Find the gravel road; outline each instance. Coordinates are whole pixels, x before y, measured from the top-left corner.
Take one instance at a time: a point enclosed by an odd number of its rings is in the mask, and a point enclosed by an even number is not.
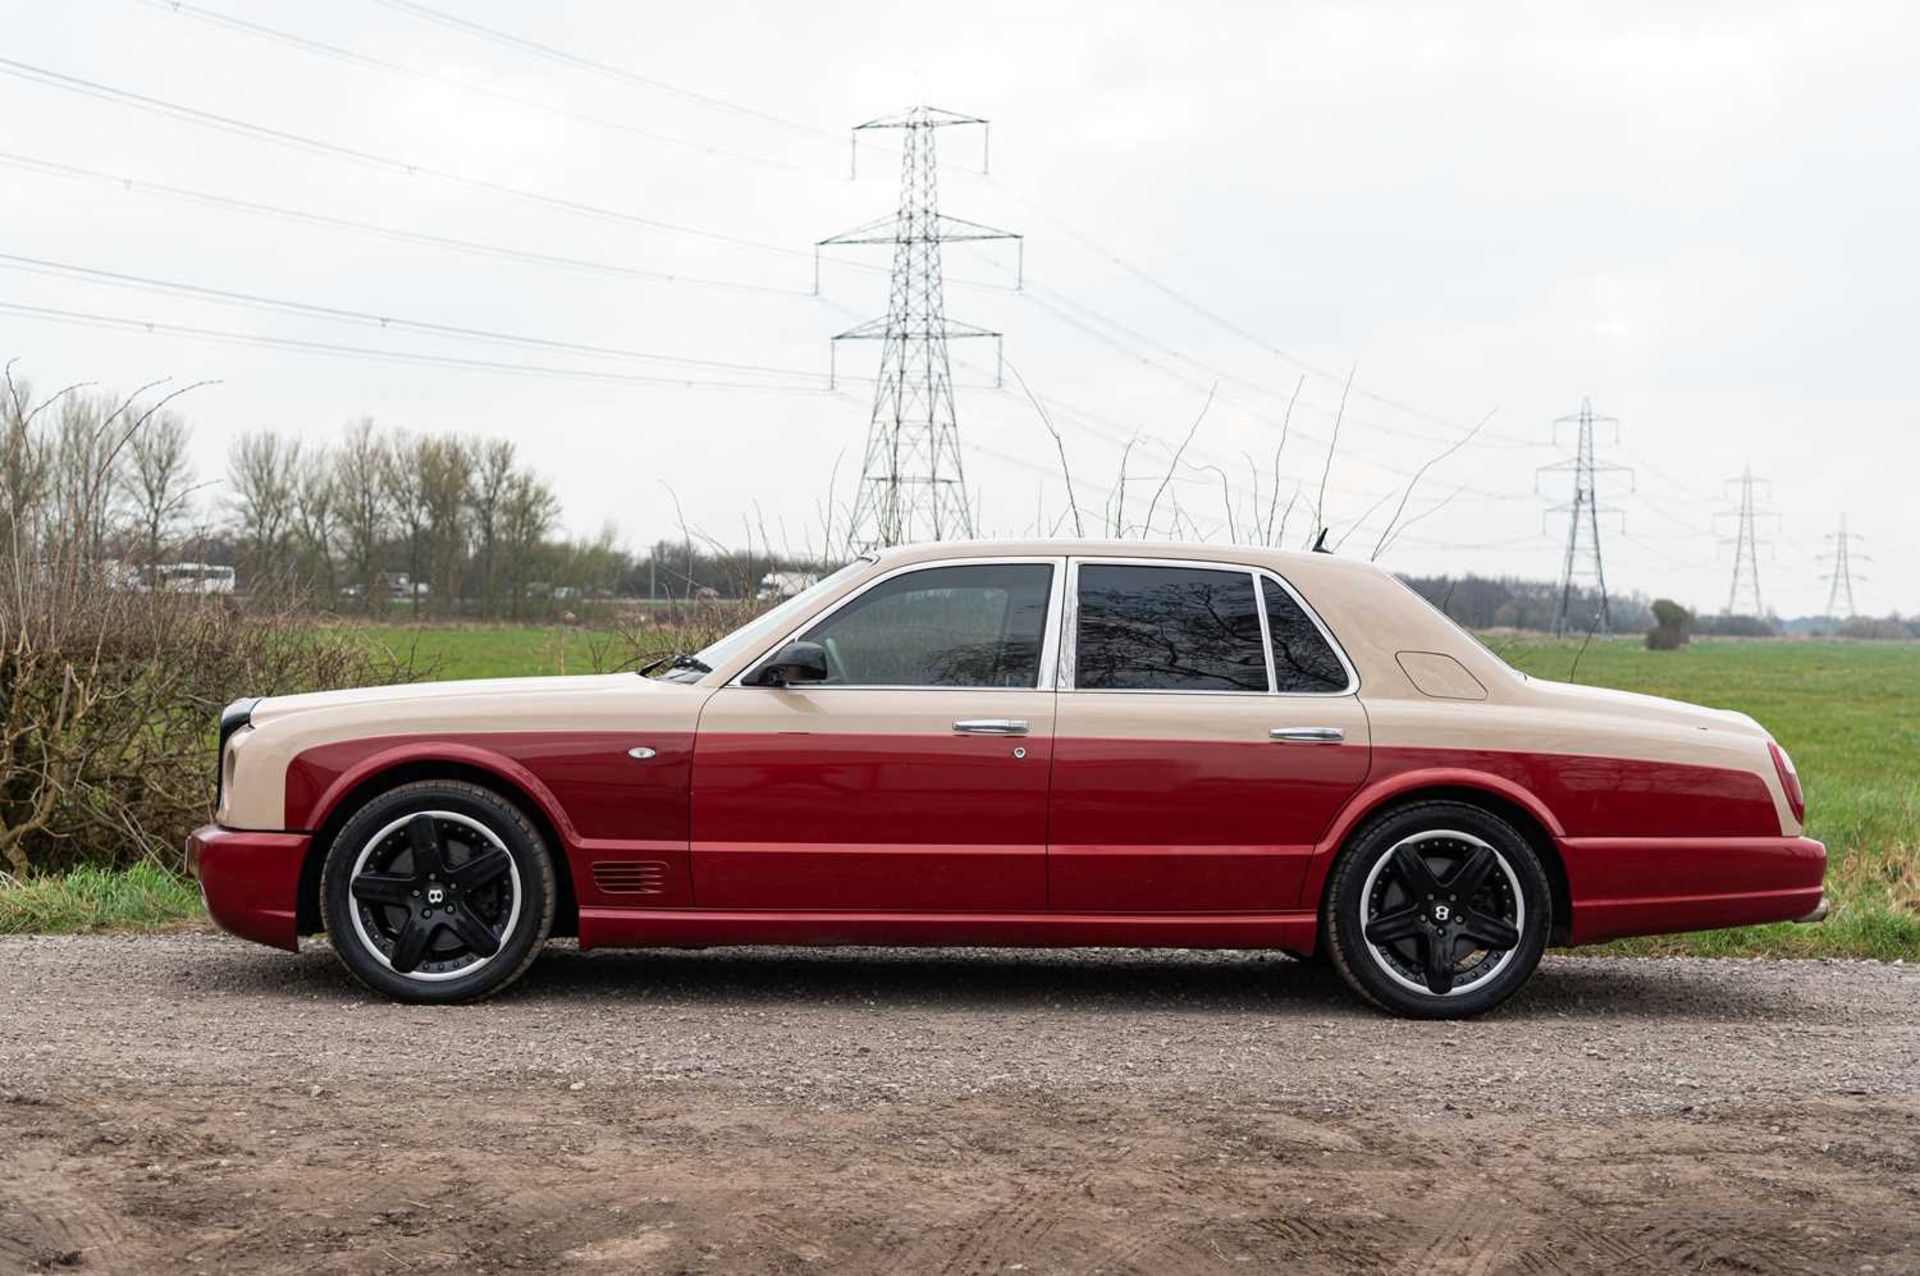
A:
[[[1464,1025],[1398,1022],[1357,1006],[1331,974],[1272,955],[1200,952],[790,949],[548,954],[510,994],[483,1006],[431,1009],[383,1003],[353,984],[322,946],[294,958],[214,936],[0,938],[0,1270],[940,1272],[1920,1272],[1920,967],[1871,963],[1549,958],[1528,990],[1498,1013]]]

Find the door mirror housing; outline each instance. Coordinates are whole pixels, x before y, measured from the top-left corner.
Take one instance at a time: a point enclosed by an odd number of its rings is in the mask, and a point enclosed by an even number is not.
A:
[[[743,681],[748,685],[783,687],[798,684],[825,682],[830,675],[826,651],[820,644],[806,641],[795,641],[787,644]]]

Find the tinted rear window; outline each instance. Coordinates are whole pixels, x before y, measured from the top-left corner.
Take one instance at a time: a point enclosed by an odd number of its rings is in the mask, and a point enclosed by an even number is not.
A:
[[[1326,693],[1344,691],[1348,684],[1348,675],[1338,657],[1312,620],[1287,590],[1272,580],[1263,577],[1262,582],[1274,657],[1274,668],[1278,690],[1293,693]]]
[[[1250,572],[1173,566],[1084,564],[1079,569],[1075,686],[1087,689],[1208,691],[1267,691],[1268,683],[1257,601]]]

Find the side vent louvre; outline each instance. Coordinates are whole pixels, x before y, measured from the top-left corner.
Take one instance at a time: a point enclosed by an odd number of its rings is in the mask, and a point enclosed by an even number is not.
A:
[[[659,861],[597,861],[592,868],[593,879],[598,889],[606,894],[657,895],[664,892],[667,864]]]

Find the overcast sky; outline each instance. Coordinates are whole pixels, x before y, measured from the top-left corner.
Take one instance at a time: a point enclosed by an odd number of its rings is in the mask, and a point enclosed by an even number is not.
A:
[[[722,541],[745,541],[749,520],[796,547],[818,538],[831,474],[845,502],[860,462],[875,348],[841,350],[842,386],[825,390],[829,336],[885,309],[885,250],[839,250],[811,296],[814,240],[891,211],[898,162],[867,152],[849,181],[846,126],[920,102],[992,118],[990,178],[977,134],[941,133],[943,212],[1024,233],[1027,288],[1014,291],[1012,252],[948,249],[949,316],[1002,331],[1009,361],[1055,407],[1082,506],[1099,506],[1137,432],[1134,474],[1159,474],[1214,383],[1219,391],[1187,458],[1225,469],[1241,517],[1265,501],[1286,401],[1302,376],[1280,493],[1303,489],[1289,541],[1307,533],[1342,379],[1358,367],[1328,484],[1328,518],[1347,553],[1370,554],[1406,476],[1492,411],[1484,434],[1435,467],[1409,504],[1419,518],[1381,561],[1408,570],[1556,577],[1567,485],[1535,469],[1564,459],[1573,434],[1552,424],[1589,397],[1620,425],[1598,434],[1608,583],[1717,611],[1727,602],[1733,506],[1726,481],[1750,465],[1765,518],[1759,584],[1785,615],[1824,610],[1821,554],[1846,515],[1861,611],[1920,610],[1914,368],[1920,334],[1920,14],[1898,4],[1029,6],[436,2],[424,13],[403,0],[0,0],[0,252],[13,258],[659,358],[502,344],[116,285],[0,258],[0,303],[164,325],[151,332],[0,310],[0,350],[46,389],[71,381],[219,380],[184,406],[195,427],[198,465],[216,477],[235,435],[274,426],[320,443],[350,420],[510,437],[584,532],[611,520],[633,546],[671,532],[676,492],[689,522]],[[1052,527],[1067,506],[1051,441],[1018,391],[995,389],[985,343],[955,344],[963,448],[981,522],[994,535]],[[312,151],[25,77],[18,64],[362,153]],[[1187,467],[1176,475],[1182,508],[1209,527],[1223,527],[1219,472]],[[615,75],[435,20],[449,13],[628,73]],[[252,344],[172,329],[433,357],[431,362]],[[358,62],[220,22],[230,18],[391,65]],[[626,215],[616,219],[515,196],[491,184]],[[458,360],[564,370],[568,376],[462,367]],[[427,235],[507,248],[521,257],[419,241]]]

